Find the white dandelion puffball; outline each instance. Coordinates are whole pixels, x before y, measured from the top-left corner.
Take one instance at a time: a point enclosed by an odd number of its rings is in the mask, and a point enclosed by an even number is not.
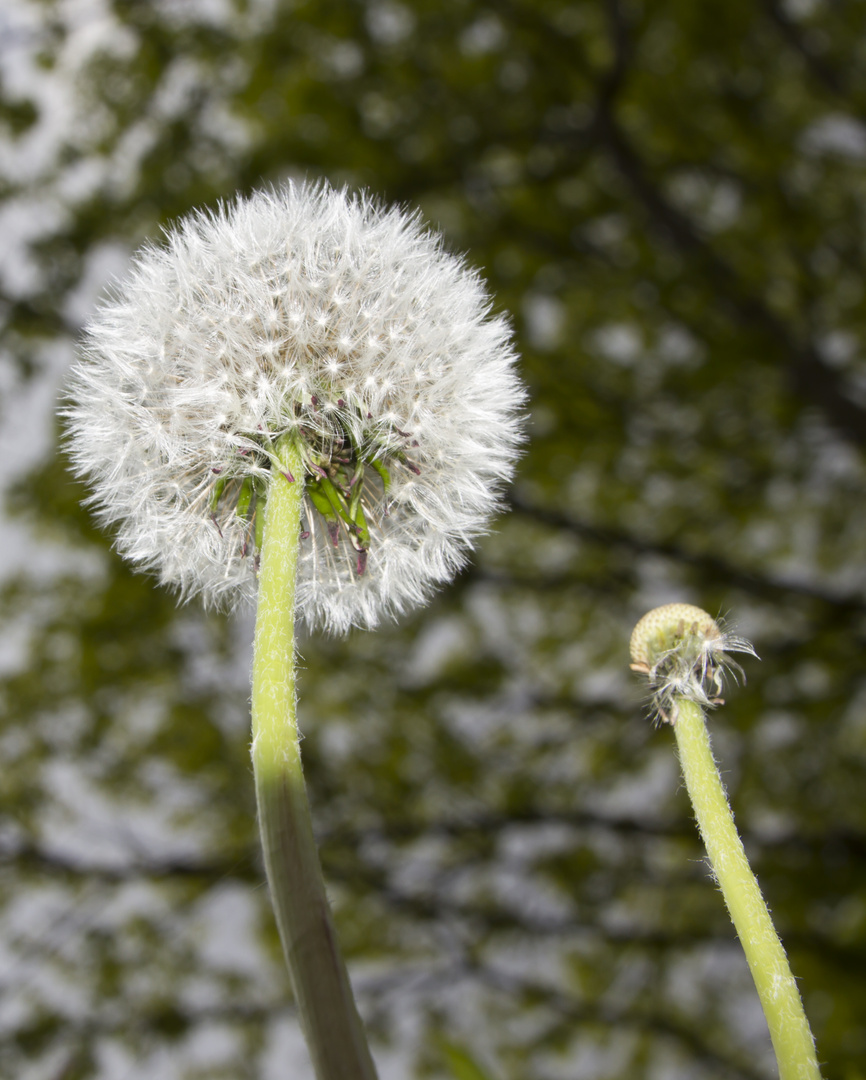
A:
[[[141,249],[128,276],[94,315],[70,387],[67,411],[72,461],[95,489],[91,499],[104,523],[118,527],[117,547],[137,566],[213,606],[232,607],[255,598],[264,509],[279,439],[290,438],[303,460],[305,485],[296,606],[309,625],[336,631],[375,624],[383,617],[424,601],[436,585],[451,578],[499,505],[521,441],[523,388],[515,372],[510,330],[504,318],[491,316],[491,299],[478,276],[411,215],[324,185],[289,185],[185,218],[167,234],[166,244]]]

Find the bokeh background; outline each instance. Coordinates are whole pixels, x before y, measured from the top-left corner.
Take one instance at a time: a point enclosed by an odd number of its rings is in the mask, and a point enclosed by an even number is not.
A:
[[[744,959],[703,861],[666,728],[652,728],[626,656],[630,627],[650,606],[681,599],[729,616],[761,653],[711,725],[741,829],[798,974],[828,1080],[866,1078],[866,469],[866,308],[866,4],[840,0],[346,0],[0,0],[0,492],[0,1076],[25,1080],[302,1080],[311,1076],[279,954],[256,838],[247,728],[251,619],[206,615],[128,571],[90,520],[64,461],[55,405],[83,320],[137,244],[189,209],[290,177],[325,178],[419,208],[484,274],[513,321],[531,394],[531,440],[504,515],[468,570],[427,609],[376,633],[301,641],[303,749],[326,877],[383,1080],[769,1080],[775,1073],[767,1035]]]

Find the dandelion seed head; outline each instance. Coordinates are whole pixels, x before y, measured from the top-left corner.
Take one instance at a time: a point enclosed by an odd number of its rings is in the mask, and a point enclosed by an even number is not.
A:
[[[497,508],[521,443],[523,392],[507,321],[491,313],[491,302],[480,277],[413,216],[324,185],[287,185],[186,217],[167,233],[164,244],[146,246],[90,322],[68,394],[69,440],[75,467],[93,486],[91,501],[103,522],[117,530],[117,547],[140,568],[212,606],[231,607],[256,599],[256,516],[263,513],[278,440],[291,436],[302,454],[305,488],[297,608],[309,624],[340,632],[353,625],[375,626],[382,618],[423,602],[460,567]],[[322,514],[321,493],[334,490],[343,516]]]
[[[722,622],[694,605],[675,603],[653,609],[636,624],[630,639],[631,669],[646,676],[651,690],[651,711],[654,719],[675,722],[677,698],[685,698],[708,708],[721,704],[725,678],[737,680],[743,674],[741,666],[728,655],[735,651],[757,656],[751,643],[727,629]]]

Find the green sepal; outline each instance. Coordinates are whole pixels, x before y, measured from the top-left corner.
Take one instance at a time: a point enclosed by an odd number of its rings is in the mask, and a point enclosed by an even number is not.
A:
[[[337,521],[336,513],[322,487],[322,483],[320,479],[308,480],[306,487],[306,494],[308,494],[313,505],[318,512],[329,521]]]
[[[251,477],[246,477],[243,481],[240,490],[236,507],[236,513],[238,517],[245,518],[248,516],[253,493],[253,485]]]
[[[344,501],[341,497],[330,478],[326,477],[321,477],[319,481],[320,485],[334,512],[348,524],[350,524],[350,518]]]
[[[266,488],[257,492],[256,503],[254,517],[254,541],[256,549],[261,549],[264,535],[265,513],[265,509],[267,498]]]
[[[211,513],[215,514],[220,500],[227,483],[227,478],[223,477],[216,480],[211,493],[209,507]]]
[[[379,475],[383,482],[385,492],[387,492],[391,482],[390,472],[378,459],[374,459],[368,462]]]
[[[353,518],[353,528],[350,533],[353,545],[359,550],[365,550],[369,547],[370,541],[370,536],[362,506],[359,500],[355,508],[355,512]]]
[[[348,508],[349,516],[352,521],[357,522],[357,512],[360,505],[361,496],[363,488],[363,479],[364,469],[363,462],[359,462],[355,473],[351,482],[351,495]]]
[[[369,545],[370,538],[361,501],[363,489],[363,477],[364,469],[363,462],[359,462],[353,481],[351,498],[349,503],[350,535],[353,546],[358,550],[366,550]]]

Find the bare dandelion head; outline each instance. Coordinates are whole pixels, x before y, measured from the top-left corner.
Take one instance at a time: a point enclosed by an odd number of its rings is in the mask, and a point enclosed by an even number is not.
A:
[[[698,607],[689,604],[673,603],[656,608],[645,615],[636,625],[630,639],[631,669],[647,677],[652,693],[651,708],[654,719],[674,723],[676,718],[676,699],[684,698],[705,707],[723,704],[724,680],[727,675],[736,681],[742,674],[742,668],[729,654],[735,651],[757,656],[750,642],[726,629],[723,624]]]
[[[435,586],[451,578],[499,505],[521,441],[523,389],[514,369],[516,358],[507,321],[490,313],[491,302],[482,281],[413,216],[328,186],[290,185],[187,217],[168,233],[165,245],[144,247],[129,274],[92,319],[69,392],[70,449],[76,467],[93,485],[92,501],[104,522],[118,528],[117,547],[139,567],[157,573],[161,581],[223,608],[254,599],[265,503],[272,474],[280,466],[275,444],[288,436],[301,453],[305,486],[297,603],[308,623],[341,632],[352,625],[373,626],[382,618],[424,601]]]

